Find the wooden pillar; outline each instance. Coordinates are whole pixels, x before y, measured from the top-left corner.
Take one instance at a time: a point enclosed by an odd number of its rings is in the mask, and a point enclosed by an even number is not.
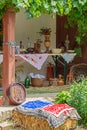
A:
[[[15,48],[8,44],[10,42],[14,42],[15,40],[15,34],[14,36],[15,30],[15,12],[11,9],[7,9],[7,11],[3,18],[3,73],[2,77],[3,79],[2,83],[3,91],[3,96],[5,97],[5,101],[7,100],[6,93],[7,88],[15,82]]]

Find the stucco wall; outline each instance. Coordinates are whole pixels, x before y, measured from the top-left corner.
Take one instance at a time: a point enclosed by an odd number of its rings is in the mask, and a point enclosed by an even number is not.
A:
[[[42,27],[47,27],[52,29],[51,38],[50,37],[51,43],[50,49],[55,48],[56,44],[56,33],[55,35],[56,29],[56,19],[54,19],[49,15],[42,15],[42,16],[38,18],[26,19],[26,17],[24,13],[24,10],[21,10],[20,12],[16,14],[16,20],[15,31],[15,35],[16,43],[19,44],[20,42],[21,41],[22,41],[26,49],[27,45],[28,42],[29,44],[29,42],[27,38],[29,37],[30,38],[31,46],[33,47],[35,42],[38,38],[42,40],[44,43],[44,36],[40,36],[38,32],[39,32]],[[39,71],[30,65],[31,64],[25,63],[23,64],[24,68],[23,66],[23,72],[21,72],[21,75],[23,76],[20,76],[22,81],[23,79],[24,81],[25,76],[31,72],[31,71],[35,73],[39,73],[45,75],[46,75],[46,69],[48,60],[49,61],[53,62],[51,57],[49,58],[48,58],[46,62],[44,64],[41,70],[39,70]],[[41,49],[45,49],[44,44],[43,42],[41,45]]]

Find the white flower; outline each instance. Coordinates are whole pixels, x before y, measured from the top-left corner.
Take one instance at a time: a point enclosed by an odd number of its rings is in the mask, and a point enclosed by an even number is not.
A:
[[[44,4],[44,7],[47,8],[50,6],[48,4]]]
[[[52,0],[51,3],[52,6],[55,6],[57,2]]]

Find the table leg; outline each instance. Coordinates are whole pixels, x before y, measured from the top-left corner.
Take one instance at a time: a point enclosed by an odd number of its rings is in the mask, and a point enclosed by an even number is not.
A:
[[[55,64],[54,69],[54,78],[57,78],[58,76],[58,71],[57,67],[58,61],[57,60],[57,56],[52,56],[53,59]]]
[[[64,83],[66,86],[66,68],[67,64],[64,60]]]
[[[64,83],[66,86],[66,66],[67,64],[65,60],[64,62],[60,60],[58,56],[52,56],[53,59],[55,64],[55,76],[57,77],[58,76],[58,72],[57,67],[58,62],[64,66]]]

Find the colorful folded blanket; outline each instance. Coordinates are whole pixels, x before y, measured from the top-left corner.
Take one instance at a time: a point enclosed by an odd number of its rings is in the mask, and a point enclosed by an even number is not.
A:
[[[52,128],[56,128],[63,124],[65,123],[63,122],[65,122],[67,118],[69,118],[77,120],[81,119],[81,118],[75,108],[72,107],[66,104],[54,104],[51,102],[47,102],[39,100],[34,100],[36,101],[29,101],[24,104],[20,105],[21,106],[16,107],[16,111],[17,111],[23,114],[34,116],[41,118],[43,118],[47,120],[49,124]]]

